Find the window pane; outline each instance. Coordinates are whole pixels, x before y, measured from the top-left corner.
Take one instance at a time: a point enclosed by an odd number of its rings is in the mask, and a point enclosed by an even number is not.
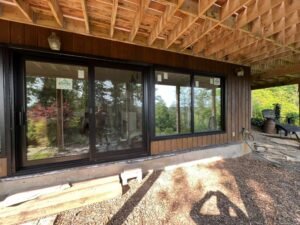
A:
[[[143,139],[142,130],[143,126],[142,119],[143,99],[142,80],[142,73],[138,71],[121,70],[117,69],[103,68],[95,68],[95,99],[96,111],[95,115],[96,121],[96,148],[98,152],[131,149],[139,149],[143,147]]]
[[[222,130],[221,111],[221,78],[206,77],[200,76],[195,76],[194,79],[194,128],[195,132],[210,131]]]
[[[191,133],[191,94],[190,79],[190,75],[186,74],[164,72],[162,71],[155,71],[155,78],[156,79],[155,86],[155,133],[157,136],[162,135],[167,135],[187,133]]]
[[[30,61],[26,61],[26,95],[27,117],[27,160],[33,160],[50,158],[83,154],[89,152],[89,143],[88,130],[85,122],[88,118],[88,86],[87,77],[88,71],[86,67],[49,63]]]

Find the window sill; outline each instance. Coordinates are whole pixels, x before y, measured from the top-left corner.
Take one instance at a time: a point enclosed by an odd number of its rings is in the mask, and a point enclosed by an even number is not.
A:
[[[151,141],[155,141],[164,140],[172,139],[187,138],[191,137],[206,136],[214,135],[219,134],[224,134],[227,132],[223,130],[219,130],[221,131],[214,131],[198,132],[194,133],[180,134],[173,135],[157,136],[151,138]]]

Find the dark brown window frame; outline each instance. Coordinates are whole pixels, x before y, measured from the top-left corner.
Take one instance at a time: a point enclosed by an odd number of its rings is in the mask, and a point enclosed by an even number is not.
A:
[[[6,128],[5,121],[5,108],[4,94],[5,96],[4,89],[5,70],[5,63],[3,50],[1,50],[0,55],[0,157],[4,157],[6,155],[5,146],[5,126]]]
[[[4,104],[6,104],[5,117],[5,155],[8,160],[9,175],[25,174],[56,169],[60,169],[100,163],[108,161],[104,159],[96,159],[93,161],[80,160],[78,161],[60,162],[53,164],[48,164],[31,167],[25,170],[18,170],[18,163],[15,150],[16,138],[14,134],[14,124],[18,122],[14,112],[15,109],[13,88],[15,80],[15,74],[18,72],[16,67],[18,66],[17,61],[18,57],[25,56],[36,60],[36,57],[59,59],[64,58],[64,63],[71,61],[74,65],[77,62],[85,62],[84,65],[95,66],[104,66],[111,67],[111,65],[119,65],[124,68],[132,69],[132,67],[140,68],[144,68],[144,79],[143,83],[145,96],[144,97],[144,109],[143,113],[145,121],[144,123],[145,135],[145,144],[148,151],[142,155],[131,155],[121,154],[117,156],[112,156],[109,161],[115,161],[120,159],[120,155],[124,160],[150,155],[150,146],[151,142],[160,139],[168,139],[186,137],[200,136],[217,134],[226,132],[225,107],[226,109],[225,101],[226,97],[225,84],[227,81],[225,74],[205,72],[206,71],[195,71],[183,68],[171,67],[146,63],[136,62],[125,60],[119,60],[103,57],[97,57],[89,55],[79,54],[64,52],[56,52],[48,50],[39,49],[16,46],[6,46],[0,45],[1,49],[0,50],[4,52],[5,59],[4,60],[6,64],[5,68],[7,76],[4,81],[7,88],[4,90],[5,94]],[[176,135],[155,137],[153,132],[154,124],[154,109],[155,97],[153,91],[154,86],[155,70],[164,70],[183,73],[198,74],[202,76],[219,77],[222,79],[222,131],[218,131],[182,134]]]
[[[147,125],[148,107],[147,109],[148,96],[146,90],[146,86],[149,75],[146,68],[150,69],[149,65],[137,64],[131,62],[127,62],[102,58],[98,58],[58,52],[46,51],[35,51],[31,49],[14,49],[13,47],[14,62],[17,67],[21,64],[23,65],[14,74],[15,80],[17,75],[24,74],[24,62],[27,60],[33,60],[37,61],[76,65],[87,66],[89,70],[89,76],[94,77],[94,68],[99,67],[126,69],[141,71],[143,75],[142,86],[143,84],[143,123],[144,121],[143,129],[143,133],[145,136],[143,149],[138,151],[134,149],[131,151],[125,150],[122,152],[107,152],[107,157],[101,157],[102,154],[94,154],[94,148],[93,146],[95,137],[91,137],[90,144],[89,158],[79,156],[69,157],[71,160],[64,160],[68,157],[57,158],[57,160],[53,159],[43,159],[29,164],[24,167],[20,167],[20,159],[17,157],[12,157],[13,163],[11,164],[16,164],[16,168],[11,171],[14,174],[30,173],[37,170],[49,170],[45,167],[54,168],[65,168],[69,166],[76,166],[106,162],[129,159],[146,156],[150,154],[150,145]],[[89,101],[93,101],[94,97],[92,79],[89,79],[90,88],[89,89],[90,96]],[[20,156],[22,153],[13,150],[12,155],[16,154]],[[95,111],[93,102],[89,102],[93,112]],[[16,116],[16,123],[18,123],[18,119]],[[90,121],[94,121],[92,117]]]
[[[153,93],[151,97],[151,107],[150,107],[152,115],[151,118],[151,140],[155,141],[158,140],[163,140],[181,138],[186,137],[203,136],[226,133],[226,106],[225,102],[226,98],[226,75],[224,74],[216,73],[201,71],[190,70],[179,68],[174,68],[162,66],[157,66],[153,68],[152,77],[150,85],[150,90],[153,90]],[[187,74],[189,74],[191,79],[190,78],[191,84],[190,83],[191,90],[191,132],[182,134],[161,135],[157,136],[155,133],[155,75],[155,71],[169,72]],[[194,129],[194,76],[200,76],[214,78],[221,78],[221,129],[219,130],[211,131],[195,132]]]

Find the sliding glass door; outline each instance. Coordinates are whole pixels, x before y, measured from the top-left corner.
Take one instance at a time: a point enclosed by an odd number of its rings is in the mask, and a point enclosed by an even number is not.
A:
[[[101,67],[95,67],[95,74],[94,90],[95,96],[95,127],[96,153],[104,155],[109,153],[140,150],[143,149],[143,97],[142,72],[133,70],[116,69]]]
[[[51,162],[69,160],[83,158],[88,158],[89,148],[89,133],[85,123],[87,119],[89,91],[88,82],[88,68],[83,66],[33,61],[25,61],[25,99],[24,97],[25,108],[24,126],[26,139],[26,145],[24,146],[22,160],[24,165],[31,165],[46,162]],[[20,114],[18,119],[22,120],[22,114]]]
[[[25,60],[23,65],[25,66],[23,75],[19,76],[16,96],[18,96],[18,110],[17,114],[18,126],[17,132],[20,132],[20,157],[21,167],[83,159],[90,160],[108,160],[127,158],[126,154],[130,155],[139,152],[145,151],[144,130],[144,112],[143,74],[142,70],[120,69],[103,67],[99,67],[62,63],[33,60]]]

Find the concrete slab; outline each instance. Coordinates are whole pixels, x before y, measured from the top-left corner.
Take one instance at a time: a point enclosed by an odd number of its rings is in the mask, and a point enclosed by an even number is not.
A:
[[[13,194],[24,191],[58,185],[66,183],[71,183],[110,176],[119,174],[126,170],[141,168],[144,174],[151,170],[163,170],[172,166],[182,166],[186,163],[195,163],[193,164],[201,163],[201,160],[206,159],[218,159],[239,157],[250,152],[249,147],[243,143],[235,143],[219,146],[215,146],[194,150],[146,157],[130,160],[125,160],[121,161],[84,166],[36,174],[19,176],[17,177],[4,178],[0,179],[0,189],[1,191],[0,196]]]

